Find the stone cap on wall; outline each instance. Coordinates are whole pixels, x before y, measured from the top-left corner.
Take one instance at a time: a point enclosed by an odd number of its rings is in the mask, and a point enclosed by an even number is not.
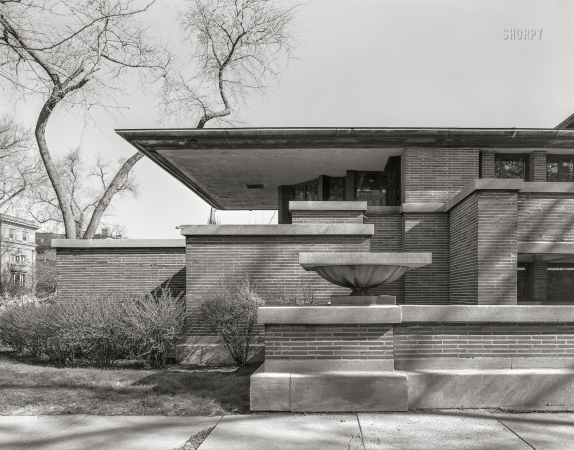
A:
[[[258,313],[258,324],[328,324],[409,323],[574,323],[574,306],[562,306],[462,305],[442,305],[436,306],[420,305],[400,305],[396,306],[376,305],[368,306],[278,306],[260,307]]]
[[[366,201],[289,201],[289,211],[361,211],[365,211],[368,209]]]
[[[374,225],[370,224],[340,223],[328,223],[326,224],[291,224],[269,225],[182,225],[180,229],[182,235],[189,236],[254,236],[252,235],[277,236],[310,235],[357,235],[370,236],[374,234]]]
[[[299,253],[299,262],[302,267],[307,270],[314,270],[315,267],[320,266],[349,265],[388,265],[405,266],[412,269],[424,266],[432,263],[432,253],[407,253],[359,252],[332,253],[324,252],[312,252],[308,253]]]
[[[180,247],[184,248],[186,244],[184,239],[53,239],[51,242],[51,248],[169,248]]]

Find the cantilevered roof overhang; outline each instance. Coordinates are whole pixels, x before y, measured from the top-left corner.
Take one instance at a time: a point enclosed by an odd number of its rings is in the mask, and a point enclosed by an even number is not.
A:
[[[307,181],[320,175],[344,176],[347,170],[383,170],[389,156],[400,155],[405,147],[486,148],[496,151],[526,152],[541,148],[555,153],[570,152],[574,149],[574,130],[554,129],[406,128],[241,128],[211,129],[177,129],[115,130],[118,134],[192,190],[216,209],[277,209],[277,187]],[[248,189],[245,185],[263,185],[264,189]]]

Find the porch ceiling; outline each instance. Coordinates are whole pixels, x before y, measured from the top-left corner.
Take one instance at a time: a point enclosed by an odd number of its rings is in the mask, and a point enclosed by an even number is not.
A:
[[[231,129],[116,130],[117,133],[217,209],[277,209],[277,187],[307,181],[320,175],[343,176],[347,170],[383,170],[389,156],[401,154],[404,147],[484,148],[517,150],[540,148],[561,150],[574,148],[574,130],[522,129],[446,129],[412,128],[348,128],[244,129]],[[264,184],[264,189],[246,189],[246,184]]]

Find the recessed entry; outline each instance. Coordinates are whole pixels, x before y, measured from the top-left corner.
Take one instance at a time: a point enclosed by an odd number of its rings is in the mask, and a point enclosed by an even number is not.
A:
[[[262,184],[247,184],[245,185],[247,189],[264,189],[264,185]]]

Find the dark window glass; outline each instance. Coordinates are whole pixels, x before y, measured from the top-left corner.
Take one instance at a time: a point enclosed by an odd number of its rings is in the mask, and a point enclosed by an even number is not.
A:
[[[325,181],[327,185],[326,189],[323,191],[327,193],[327,201],[345,201],[345,177],[325,177]]]
[[[574,182],[574,155],[568,154],[564,155],[547,155],[547,181],[560,182]]]
[[[365,172],[357,171],[355,176],[356,192],[356,200],[361,201],[367,201],[368,206],[386,206],[386,187],[384,181],[383,172]]]
[[[569,268],[555,268],[547,271],[548,277],[547,281],[548,283],[548,303],[569,303],[574,304],[574,268]]]
[[[292,193],[293,191],[292,199],[295,201],[305,201],[305,183],[301,183],[296,185],[295,186],[294,184]]]
[[[566,182],[574,182],[574,155],[562,155],[562,177],[561,181]]]
[[[559,182],[559,169],[560,159],[558,155],[547,155],[547,181],[554,182]]]
[[[305,200],[308,201],[317,201],[318,199],[318,180],[316,179],[312,180],[305,183]]]
[[[497,153],[495,156],[495,178],[512,179],[520,179],[527,180],[529,155],[525,154],[505,154]]]

